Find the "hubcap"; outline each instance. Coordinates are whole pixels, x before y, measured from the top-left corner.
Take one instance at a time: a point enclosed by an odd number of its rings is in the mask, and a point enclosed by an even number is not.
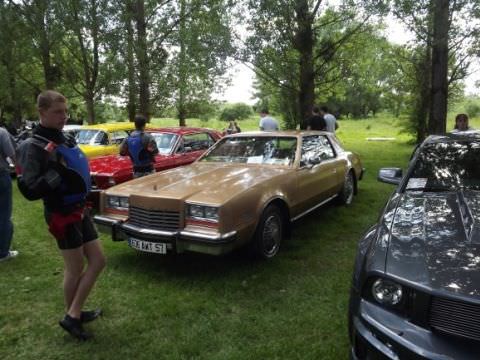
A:
[[[272,214],[266,219],[265,224],[263,231],[262,237],[264,246],[264,252],[266,256],[270,256],[275,254],[277,252],[281,238],[281,221],[277,216]]]
[[[348,174],[346,179],[345,182],[345,193],[344,191],[345,197],[345,202],[346,204],[350,204],[351,203],[353,199],[353,195],[354,189],[353,190],[354,185],[353,184],[353,180],[351,174]]]

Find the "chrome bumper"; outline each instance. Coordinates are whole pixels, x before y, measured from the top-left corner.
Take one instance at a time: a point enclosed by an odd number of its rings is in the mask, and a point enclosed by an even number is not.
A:
[[[100,231],[111,235],[113,241],[119,241],[128,240],[129,237],[145,241],[166,243],[169,250],[179,253],[187,251],[197,252],[218,255],[230,252],[234,248],[237,237],[237,231],[233,231],[228,233],[205,233],[185,230],[177,231],[167,231],[144,228],[129,224],[123,221],[114,219],[100,215],[95,215],[94,221]]]

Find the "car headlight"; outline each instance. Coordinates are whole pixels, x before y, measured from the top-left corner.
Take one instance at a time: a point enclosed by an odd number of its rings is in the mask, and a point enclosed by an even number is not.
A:
[[[394,306],[399,304],[402,300],[404,293],[402,286],[394,281],[381,278],[378,278],[372,285],[372,294],[375,300],[381,304],[389,306]]]
[[[199,205],[195,204],[188,204],[187,207],[187,217],[203,220],[213,221],[218,222],[219,217],[218,214],[218,208],[216,207]]]
[[[128,197],[124,197],[118,196],[107,195],[107,207],[112,208],[123,209],[127,210],[129,207],[129,201]]]

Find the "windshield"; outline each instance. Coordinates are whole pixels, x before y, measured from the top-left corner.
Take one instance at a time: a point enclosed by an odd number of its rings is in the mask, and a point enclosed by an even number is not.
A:
[[[480,190],[480,142],[449,142],[445,143],[437,143],[426,145],[420,152],[416,161],[413,166],[413,170],[407,184],[406,190],[443,191],[462,189],[469,189]]]
[[[158,148],[159,152],[159,154],[170,154],[177,140],[178,136],[174,134],[168,133],[151,133],[154,138]]]
[[[106,133],[102,131],[98,130],[90,129],[82,129],[80,130],[79,130],[76,136],[76,140],[78,144],[100,145],[104,145],[108,144],[108,137]]]
[[[201,161],[210,162],[247,163],[282,165],[290,165],[294,162],[297,143],[296,137],[241,137],[226,138],[217,144],[208,155],[201,159]]]

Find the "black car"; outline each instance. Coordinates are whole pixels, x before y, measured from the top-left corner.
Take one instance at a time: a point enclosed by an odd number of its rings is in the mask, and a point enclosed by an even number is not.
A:
[[[480,359],[480,132],[465,132],[442,136],[430,136],[415,150],[405,175],[400,168],[386,168],[379,171],[378,181],[399,185],[388,201],[378,221],[359,242],[354,271],[349,308],[349,328],[352,359]]]

